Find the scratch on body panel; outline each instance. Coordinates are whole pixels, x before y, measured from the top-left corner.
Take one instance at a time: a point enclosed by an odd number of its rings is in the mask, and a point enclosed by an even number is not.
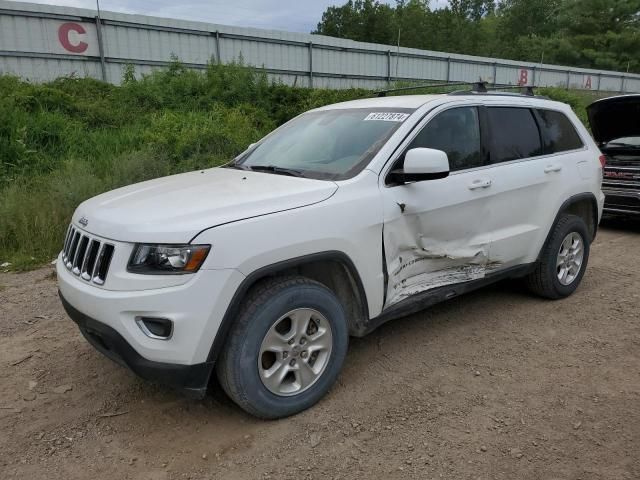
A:
[[[487,242],[475,242],[471,239],[467,239],[467,243],[440,241],[419,235],[409,241],[406,237],[403,241],[391,234],[386,240],[385,247],[388,251],[389,270],[389,279],[387,295],[387,306],[392,305],[406,298],[421,292],[446,285],[484,278],[489,254]]]

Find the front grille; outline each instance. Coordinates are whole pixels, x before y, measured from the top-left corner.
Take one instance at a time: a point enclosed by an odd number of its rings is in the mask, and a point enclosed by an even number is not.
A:
[[[640,158],[633,156],[618,155],[616,156],[609,156],[603,174],[603,189],[640,191]]]
[[[640,214],[640,191],[636,194],[631,193],[628,191],[615,190],[611,191],[606,191],[605,195],[604,211],[607,213]]]
[[[71,225],[68,229],[63,248],[62,257],[63,262],[67,269],[84,280],[101,286],[105,283],[109,268],[114,252],[114,246],[92,237]]]

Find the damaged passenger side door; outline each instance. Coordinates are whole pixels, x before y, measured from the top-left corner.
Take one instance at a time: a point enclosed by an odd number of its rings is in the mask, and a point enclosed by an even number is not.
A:
[[[385,309],[419,293],[442,286],[483,278],[489,257],[490,241],[489,224],[486,220],[489,214],[492,181],[485,144],[482,140],[480,116],[483,111],[480,106],[447,108],[431,115],[416,129],[417,134],[405,142],[384,181],[382,188],[384,211],[383,243],[387,274]],[[402,170],[406,153],[413,148],[426,148],[440,150],[448,155],[450,173],[446,178],[407,182],[397,181],[392,172]]]

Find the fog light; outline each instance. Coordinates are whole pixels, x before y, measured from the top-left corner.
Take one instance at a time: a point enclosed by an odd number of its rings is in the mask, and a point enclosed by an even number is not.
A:
[[[173,322],[170,320],[165,318],[147,317],[136,317],[136,323],[145,335],[152,339],[167,340],[171,338],[173,331]]]

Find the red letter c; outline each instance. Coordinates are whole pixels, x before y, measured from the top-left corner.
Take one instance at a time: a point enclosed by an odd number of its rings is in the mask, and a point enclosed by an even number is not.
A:
[[[81,40],[76,46],[70,42],[69,35],[70,31],[74,31],[79,34],[86,34],[85,28],[81,25],[77,23],[69,22],[70,23],[65,23],[60,26],[58,32],[58,38],[62,46],[68,51],[75,53],[82,53],[86,51],[88,47],[87,43]]]

